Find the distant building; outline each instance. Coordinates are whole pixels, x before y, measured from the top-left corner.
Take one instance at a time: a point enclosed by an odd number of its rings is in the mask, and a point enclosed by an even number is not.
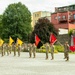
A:
[[[65,30],[75,29],[75,5],[71,5],[67,6],[61,7],[56,7],[55,10],[55,12],[51,14],[51,21],[57,29],[67,29]]]
[[[34,12],[32,15],[32,24],[31,22],[32,26],[33,27],[34,27],[39,18],[45,17],[49,19],[50,21],[51,19],[51,13],[48,11],[36,11],[38,12]]]

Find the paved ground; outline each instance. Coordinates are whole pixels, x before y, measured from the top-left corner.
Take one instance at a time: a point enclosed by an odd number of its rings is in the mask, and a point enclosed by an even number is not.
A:
[[[63,53],[61,53],[55,54],[55,59],[53,60],[47,59],[49,60],[45,60],[45,53],[37,53],[37,55],[36,59],[32,58],[29,58],[29,54],[27,53],[21,53],[21,55],[19,58],[18,56],[14,57],[13,54],[12,52],[12,54],[8,56],[0,57],[0,75],[75,75],[75,54],[70,54],[70,61],[69,62],[65,62],[65,60],[63,58]],[[50,59],[50,55],[49,53],[49,57]]]

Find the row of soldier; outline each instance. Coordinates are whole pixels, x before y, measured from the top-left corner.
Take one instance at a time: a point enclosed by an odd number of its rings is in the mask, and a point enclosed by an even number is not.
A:
[[[33,58],[37,57],[36,56],[36,48],[37,48],[34,42],[33,44],[29,43],[28,45],[24,44],[21,46],[19,43],[17,47],[15,43],[13,43],[10,47],[8,44],[4,44],[0,47],[1,49],[1,53],[3,57],[6,53],[7,51],[7,55],[11,54],[12,50],[14,54],[15,57],[16,55],[16,50],[18,52],[18,56],[20,56],[20,53],[22,49],[27,49],[29,52],[29,56],[31,59],[32,55],[33,52]],[[50,58],[48,56],[49,50],[51,50],[51,60],[55,59],[54,58],[54,45],[51,45],[50,43],[50,46],[47,42],[46,44],[44,44],[46,51],[46,59]],[[67,59],[68,62],[69,59],[69,53],[68,55],[69,51],[69,45],[67,41],[64,45],[64,59]]]

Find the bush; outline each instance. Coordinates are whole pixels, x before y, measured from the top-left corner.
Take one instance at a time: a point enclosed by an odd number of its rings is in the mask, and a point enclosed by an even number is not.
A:
[[[37,49],[36,52],[42,53],[46,53],[46,49]],[[54,50],[54,53],[58,53],[58,51],[56,50]],[[51,51],[52,50],[49,50],[49,54]]]
[[[64,47],[59,45],[55,45],[55,50],[57,50],[59,52],[64,52]]]

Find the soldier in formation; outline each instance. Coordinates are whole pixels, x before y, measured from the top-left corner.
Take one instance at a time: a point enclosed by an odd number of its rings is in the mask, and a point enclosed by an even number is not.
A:
[[[67,41],[66,41],[64,45],[64,59],[66,59],[66,61],[69,61],[69,45]]]
[[[21,46],[22,45],[18,44],[18,56],[20,56]]]
[[[55,59],[54,58],[54,45],[52,44],[50,44],[51,56],[51,60]]]
[[[30,59],[32,56],[32,44],[30,42],[28,45],[29,57]]]
[[[14,56],[16,56],[16,44],[14,42],[12,45],[12,49],[14,53]]]
[[[46,59],[48,59],[49,48],[50,48],[48,43],[45,44],[46,52]]]
[[[32,50],[33,54],[33,58],[37,57],[36,56],[36,46],[34,42],[32,48],[34,49]]]

